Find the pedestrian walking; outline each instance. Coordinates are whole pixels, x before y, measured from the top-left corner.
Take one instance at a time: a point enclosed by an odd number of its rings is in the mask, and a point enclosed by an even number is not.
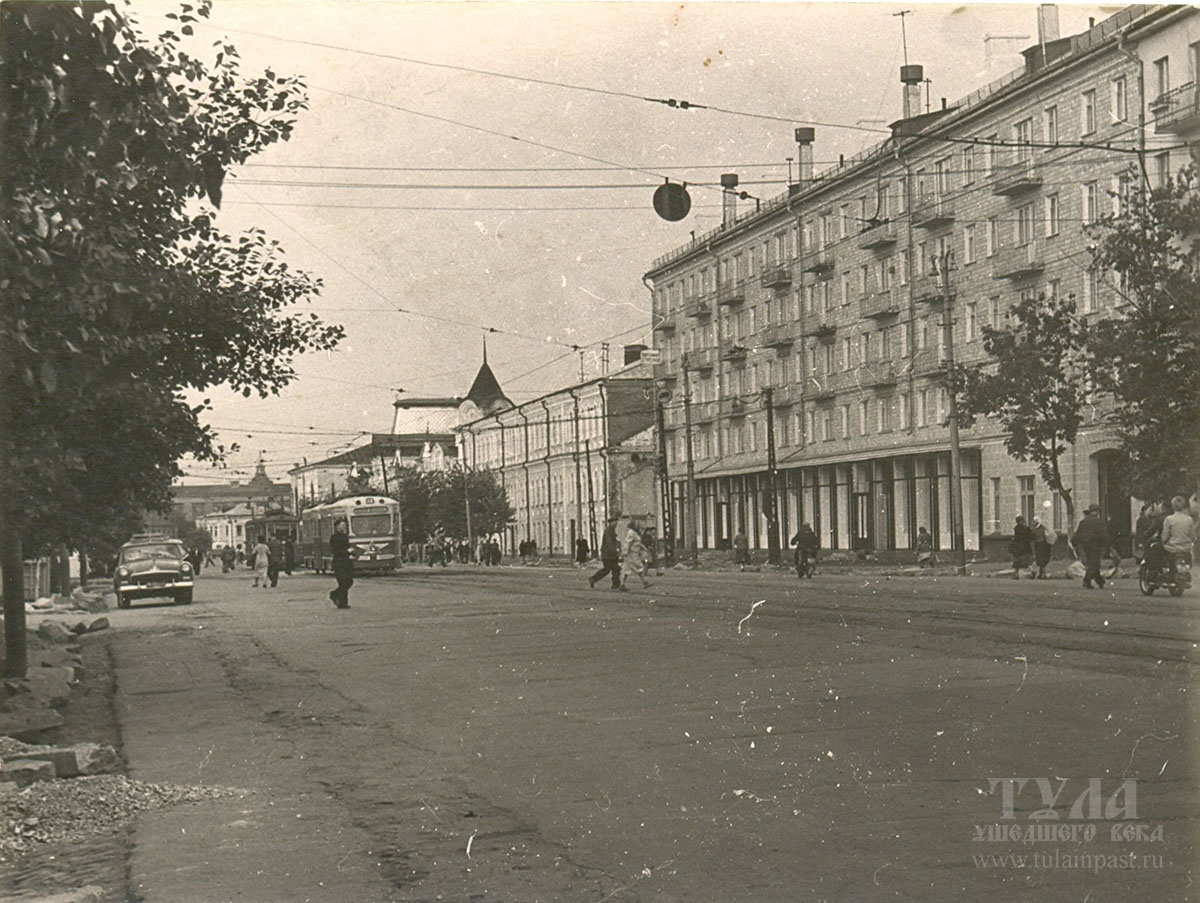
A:
[[[1112,546],[1107,526],[1101,519],[1101,509],[1099,505],[1093,504],[1086,509],[1085,516],[1077,528],[1074,539],[1081,553],[1085,569],[1082,586],[1089,589],[1093,588],[1093,582],[1102,589],[1106,581],[1101,573],[1102,556]]]
[[[582,567],[586,566],[590,553],[590,549],[587,539],[580,537],[575,544],[575,567]]]
[[[226,546],[220,550],[220,558],[222,565],[222,573],[228,573],[234,570],[236,561],[237,553],[235,549],[231,546]]]
[[[296,549],[294,540],[289,535],[283,542],[283,570],[288,576],[292,575],[293,570],[296,565]]]
[[[624,564],[621,584],[624,589],[630,572],[636,573],[641,581],[643,588],[647,588],[653,585],[646,579],[647,559],[647,553],[637,526],[636,522],[631,519],[625,534],[623,545]]]
[[[1023,569],[1031,567],[1034,561],[1033,545],[1034,541],[1034,535],[1023,516],[1017,516],[1014,527],[1013,537],[1010,543],[1010,553],[1012,557],[1013,571],[1013,579],[1020,579],[1020,573]]]
[[[933,567],[934,563],[933,546],[933,541],[931,535],[926,527],[922,526],[918,528],[918,530],[915,547],[917,555],[917,562],[921,568]]]
[[[332,568],[337,584],[336,588],[329,593],[329,598],[338,609],[349,608],[349,591],[354,582],[353,572],[354,566],[353,558],[354,554],[350,546],[347,523],[344,519],[336,522],[334,526],[334,532],[330,538],[329,545],[332,558]]]
[[[642,533],[641,539],[646,551],[647,561],[647,571],[654,571],[658,576],[662,576],[661,565],[659,558],[656,533],[653,527],[647,527]]]
[[[1043,523],[1040,517],[1034,516],[1032,529],[1034,540],[1034,557],[1037,570],[1036,579],[1047,579],[1046,568],[1051,560],[1053,547],[1057,540],[1057,534],[1052,528]]]
[[[611,584],[613,589],[624,590],[621,580],[621,564],[620,560],[621,548],[618,536],[618,524],[621,513],[617,512],[610,516],[602,536],[599,553],[603,567],[589,578],[589,585],[594,588],[597,583],[606,575],[611,575]]]
[[[270,558],[270,551],[265,541],[265,536],[259,536],[255,545],[249,555],[249,562],[254,569],[255,574],[253,586],[267,588],[269,585],[268,570]]]
[[[749,547],[748,540],[743,528],[739,528],[733,539],[734,561],[739,567],[741,571],[745,571],[745,567],[750,563]]]
[[[275,588],[277,587],[279,575],[282,569],[284,551],[282,542],[276,536],[272,536],[268,541],[267,545],[269,550],[268,577],[270,587]]]

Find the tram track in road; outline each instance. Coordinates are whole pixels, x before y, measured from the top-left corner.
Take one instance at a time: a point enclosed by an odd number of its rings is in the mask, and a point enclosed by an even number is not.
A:
[[[652,612],[713,610],[717,605],[744,616],[741,607],[765,597],[769,603],[754,610],[754,622],[778,624],[783,617],[799,625],[817,620],[849,627],[899,630],[916,634],[981,640],[1021,649],[1033,646],[1061,653],[1094,653],[1144,661],[1150,665],[1196,665],[1200,630],[1186,598],[1154,601],[1130,594],[1122,583],[1117,595],[1082,590],[1072,581],[1011,583],[977,578],[875,577],[828,575],[797,583],[782,575],[709,572],[670,572],[650,590],[635,588],[627,595],[582,585],[588,572],[529,568],[417,573],[420,584],[468,596],[482,588],[503,589],[550,603],[612,603],[613,608],[644,616]],[[406,573],[390,578],[404,584],[414,582]]]

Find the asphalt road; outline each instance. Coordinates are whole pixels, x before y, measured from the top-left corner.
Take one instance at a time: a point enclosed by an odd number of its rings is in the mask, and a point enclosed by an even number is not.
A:
[[[589,589],[583,572],[567,569],[461,567],[358,580],[346,612],[327,602],[331,579],[296,575],[274,590],[252,589],[246,575],[203,575],[192,607],[143,605],[113,614],[120,720],[133,778],[239,787],[236,797],[142,816],[136,824],[129,884],[146,903],[185,901],[778,901],[973,900],[1106,901],[1194,899],[1198,811],[1196,596],[1143,598],[1131,579],[1089,593],[1073,582],[970,578],[823,576],[804,582],[781,574],[668,572],[648,590]]]

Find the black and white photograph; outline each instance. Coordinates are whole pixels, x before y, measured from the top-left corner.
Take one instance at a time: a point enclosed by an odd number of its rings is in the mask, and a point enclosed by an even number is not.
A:
[[[1193,586],[1200,472],[1200,5],[578,0],[0,0],[0,900],[30,903],[871,903],[896,900],[1097,903],[1200,900],[1200,587]]]

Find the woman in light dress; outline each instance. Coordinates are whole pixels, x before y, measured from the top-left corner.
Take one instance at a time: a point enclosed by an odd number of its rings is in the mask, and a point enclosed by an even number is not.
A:
[[[623,546],[623,552],[624,562],[621,585],[623,589],[631,571],[638,575],[644,588],[652,585],[646,578],[648,559],[648,552],[643,542],[636,522],[631,519],[624,537]]]

